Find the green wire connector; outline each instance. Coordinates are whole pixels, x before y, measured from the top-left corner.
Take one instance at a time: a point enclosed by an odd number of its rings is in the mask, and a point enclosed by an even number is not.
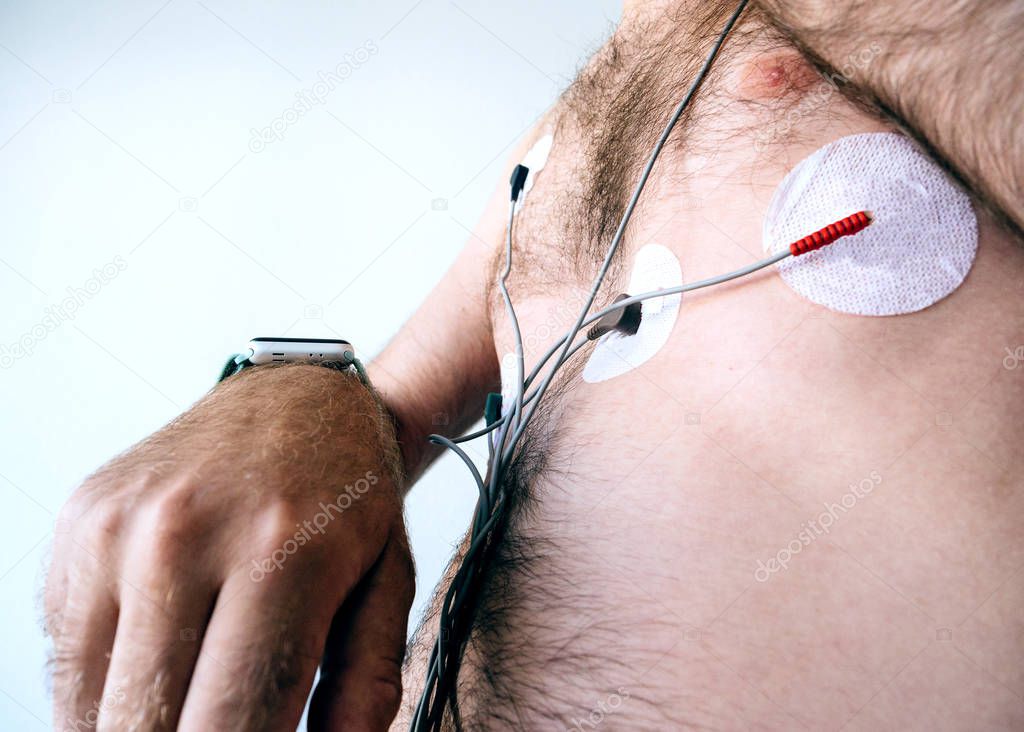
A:
[[[485,423],[488,427],[492,425],[500,419],[502,404],[502,394],[492,392],[487,395],[484,412]]]

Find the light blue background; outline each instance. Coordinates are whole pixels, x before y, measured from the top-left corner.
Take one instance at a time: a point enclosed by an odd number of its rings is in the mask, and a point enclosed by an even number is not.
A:
[[[224,357],[254,334],[332,337],[340,333],[368,355],[378,352],[444,273],[482,209],[513,143],[548,106],[611,29],[620,9],[616,0],[496,3],[481,0],[321,3],[164,0],[109,2],[5,2],[0,9],[0,307],[0,348],[22,338],[57,303],[120,255],[126,269],[86,300],[76,315],[35,342],[33,353],[0,370],[0,730],[42,730],[50,727],[38,602],[56,511],[80,479],[112,455],[164,424],[207,390]],[[420,582],[414,622],[468,519],[475,491],[457,460],[439,463],[415,489],[407,505]],[[324,73],[370,42],[377,51],[318,105],[257,154],[249,149],[250,129],[268,126]]]

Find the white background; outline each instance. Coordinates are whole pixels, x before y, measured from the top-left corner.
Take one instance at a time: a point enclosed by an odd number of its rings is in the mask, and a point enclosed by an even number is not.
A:
[[[253,335],[347,337],[369,358],[379,351],[446,270],[479,215],[512,145],[573,77],[575,70],[609,33],[620,9],[617,0],[525,1],[507,5],[480,0],[322,3],[161,0],[3,3],[0,7],[0,308],[0,597],[0,729],[29,730],[50,728],[38,600],[56,511],[83,476],[184,409],[209,388],[224,358]],[[475,492],[458,461],[445,460],[414,489],[406,507],[420,579],[413,624],[468,518]],[[362,48],[377,49],[319,104],[258,153],[250,149],[251,131],[270,125],[325,73]],[[54,329],[36,328],[48,311],[119,256],[126,267]],[[24,338],[33,353],[17,358],[3,349]]]

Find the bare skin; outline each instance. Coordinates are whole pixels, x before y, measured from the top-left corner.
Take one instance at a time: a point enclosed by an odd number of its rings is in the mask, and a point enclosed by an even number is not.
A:
[[[502,629],[471,645],[462,677],[462,714],[467,727],[562,729],[603,717],[611,729],[1015,729],[1024,725],[1024,639],[1018,607],[1024,595],[1024,503],[1019,446],[1024,435],[1024,382],[1001,364],[1006,346],[1024,342],[1024,250],[982,211],[979,256],[965,284],[950,297],[923,312],[888,319],[839,315],[802,299],[773,274],[686,296],[671,338],[656,357],[624,376],[593,385],[574,377],[556,405],[547,470],[530,487],[534,507],[514,532],[518,542],[543,548],[512,572]],[[760,256],[760,225],[771,193],[788,170],[806,155],[840,136],[893,127],[836,95],[801,119],[801,131],[755,147],[753,131],[779,124],[781,102],[798,103],[817,77],[795,50],[757,44],[728,59],[707,106],[721,105],[686,149],[661,162],[631,227],[622,262],[648,242],[668,246],[682,263],[685,281],[698,280],[744,266]],[[554,129],[555,145],[521,215],[520,263],[511,290],[524,334],[560,333],[569,327],[593,272],[566,282],[561,229],[547,202],[578,190],[576,171],[592,131],[562,103],[523,145]],[[776,571],[757,571],[846,493],[855,502]],[[405,709],[394,729],[406,725],[435,627],[427,622],[407,668]],[[497,250],[503,240],[505,190],[501,188],[477,235]],[[500,301],[491,299],[495,354],[513,352],[512,330]],[[548,347],[548,339],[527,338],[526,362],[534,363]],[[608,74],[606,50],[590,64],[595,74]],[[605,289],[607,303],[622,285]],[[629,12],[618,34],[629,34]]]
[[[529,486],[533,507],[513,535],[534,553],[510,571],[503,626],[471,642],[460,681],[467,728],[591,729],[597,712],[606,729],[1011,729],[1024,727],[1023,499],[1020,481],[1024,371],[1003,368],[1004,349],[1024,343],[1024,249],[986,210],[1020,227],[1016,125],[986,126],[994,115],[975,113],[975,145],[944,144],[951,132],[910,107],[903,119],[981,193],[978,261],[955,294],[919,314],[879,319],[838,315],[800,299],[772,273],[686,297],[668,345],[639,369],[598,385],[571,379],[545,410],[556,438],[548,444],[547,470]],[[300,367],[241,375],[156,436],[99,471],[70,503],[61,519],[73,528],[56,548],[46,601],[55,642],[55,705],[58,724],[81,717],[110,691],[125,690],[122,701],[100,713],[98,728],[293,729],[323,649],[327,672],[310,717],[314,729],[385,729],[397,705],[397,672],[412,586],[398,497],[436,456],[423,439],[441,413],[455,435],[478,418],[486,392],[498,390],[498,357],[511,350],[511,329],[492,287],[505,227],[507,189],[502,184],[454,268],[370,370],[396,423],[406,478],[392,477],[385,457],[396,445],[366,389],[322,368]],[[652,241],[672,249],[688,282],[746,265],[760,256],[760,226],[770,195],[785,173],[808,153],[845,134],[891,128],[891,123],[835,94],[803,115],[797,132],[762,135],[814,89],[815,73],[793,46],[760,29],[753,18],[723,55],[696,110],[656,169],[601,302],[620,292],[634,251]],[[519,218],[512,291],[532,362],[570,322],[596,267],[586,233],[601,216],[582,205],[604,106],[629,88],[662,14],[687,17],[682,2],[629,3],[615,39],[590,62],[580,94],[569,93],[512,155],[510,167],[546,132],[555,132],[555,146]],[[380,474],[379,486],[261,583],[248,576],[254,553],[272,554],[317,507],[369,470]],[[618,134],[623,139],[655,134],[690,75],[687,63],[658,65],[641,90],[656,122]],[[396,730],[403,727],[420,691],[433,622],[426,622],[411,649]],[[757,574],[826,509],[853,492],[855,503],[774,572]],[[234,429],[270,398],[278,419],[271,430]],[[693,40],[683,22],[672,57],[704,55],[709,29]],[[841,57],[875,38],[850,31],[826,45]],[[895,94],[871,75],[890,68],[884,52],[855,84]],[[780,21],[796,29],[804,16],[784,5]],[[1009,150],[995,167],[978,158],[988,149]]]
[[[386,727],[398,707],[406,620],[414,592],[413,577],[391,450],[395,439],[374,398],[355,377],[310,364],[246,371],[228,380],[190,411],[91,476],[62,510],[46,589],[47,629],[53,638],[54,724],[56,729],[136,730],[295,729],[321,658],[322,674],[309,716],[320,728],[379,729]]]

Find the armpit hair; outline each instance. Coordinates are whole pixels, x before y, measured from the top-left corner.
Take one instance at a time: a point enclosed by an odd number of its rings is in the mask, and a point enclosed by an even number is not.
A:
[[[566,240],[581,242],[574,251],[577,273],[586,277],[600,263],[625,211],[640,174],[672,111],[683,97],[737,3],[736,2],[679,3],[649,19],[622,27],[584,69],[563,95],[559,131],[583,133],[587,148],[576,172],[581,182],[580,200],[563,217],[567,225]],[[721,132],[714,118],[721,105],[710,100],[718,95],[721,78],[733,59],[747,52],[752,44],[767,45],[777,34],[769,30],[758,7],[749,6],[731,33],[706,80],[674,128],[662,156],[662,163],[685,152],[709,127]]]
[[[638,651],[617,620],[607,613],[606,598],[589,583],[581,582],[555,529],[535,530],[544,515],[537,489],[541,475],[545,482],[574,483],[580,478],[570,466],[554,461],[552,456],[569,454],[561,444],[559,424],[577,417],[578,408],[569,396],[571,385],[578,381],[587,353],[582,352],[562,369],[545,398],[546,406],[530,424],[503,483],[508,507],[492,541],[471,632],[464,651],[455,704],[446,711],[445,729],[526,729],[571,727],[573,715],[583,717],[591,710],[582,708],[580,701],[606,697],[615,679],[634,678],[639,653],[652,656],[642,661],[652,665],[663,650]],[[664,718],[671,710],[634,688],[630,702],[630,723],[673,728],[681,720]],[[540,682],[536,669],[544,668],[544,677],[573,679],[571,684],[555,685]],[[539,640],[538,636],[558,636],[557,645]],[[581,619],[573,628],[565,625],[567,615]],[[648,628],[663,621],[671,627],[671,621],[651,617]]]

